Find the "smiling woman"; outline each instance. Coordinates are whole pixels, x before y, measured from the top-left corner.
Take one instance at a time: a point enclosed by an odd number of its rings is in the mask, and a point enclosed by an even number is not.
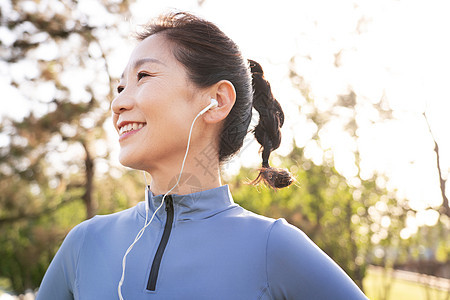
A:
[[[160,17],[148,25],[138,37],[140,41],[131,56],[117,89],[118,94],[112,103],[113,123],[119,135],[120,161],[123,165],[148,172],[151,176],[151,183],[147,186],[145,201],[130,209],[111,215],[95,217],[77,226],[69,233],[46,273],[38,294],[38,299],[306,299],[367,299],[346,274],[299,230],[282,219],[275,220],[254,214],[234,203],[228,185],[221,185],[220,166],[241,148],[250,123],[252,106],[259,112],[259,124],[252,130],[262,149],[262,166],[255,182],[263,181],[274,189],[288,186],[293,180],[287,171],[269,166],[269,154],[280,146],[280,128],[284,122],[284,115],[280,105],[274,97],[258,63],[243,58],[237,46],[214,24],[187,13],[171,13]],[[209,162],[199,160],[206,157]]]

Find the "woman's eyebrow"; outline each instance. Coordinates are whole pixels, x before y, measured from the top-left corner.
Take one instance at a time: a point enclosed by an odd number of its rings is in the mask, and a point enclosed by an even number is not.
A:
[[[135,69],[148,62],[157,63],[166,66],[166,64],[159,60],[154,58],[143,58],[136,60],[133,64],[132,69]],[[124,75],[122,72],[121,79],[123,79]]]

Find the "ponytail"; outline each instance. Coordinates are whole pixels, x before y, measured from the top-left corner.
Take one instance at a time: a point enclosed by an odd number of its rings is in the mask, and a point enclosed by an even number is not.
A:
[[[283,125],[284,121],[284,114],[279,103],[272,94],[270,84],[264,77],[263,71],[260,65],[253,60],[249,60],[252,75],[253,91],[253,107],[259,112],[259,121],[257,125],[253,130],[256,139],[261,146],[262,154],[262,166],[256,179],[251,182],[253,184],[258,184],[261,180],[269,186],[275,189],[282,188],[290,185],[294,181],[291,175],[287,170],[270,167],[269,162],[270,153],[279,147],[281,142],[281,134],[280,129]]]

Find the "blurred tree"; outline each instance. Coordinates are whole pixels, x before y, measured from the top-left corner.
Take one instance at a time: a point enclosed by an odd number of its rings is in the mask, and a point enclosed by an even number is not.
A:
[[[14,291],[21,292],[28,288],[36,288],[64,236],[73,225],[96,214],[99,201],[108,208],[100,211],[109,212],[130,205],[125,201],[133,201],[133,195],[128,199],[115,190],[120,172],[114,177],[114,167],[110,166],[104,124],[109,115],[109,104],[114,94],[114,78],[109,69],[108,56],[112,55],[116,44],[126,40],[119,25],[128,15],[129,0],[67,1],[35,1],[17,0],[3,2],[0,6],[0,28],[3,33],[0,43],[0,67],[7,72],[10,83],[31,113],[25,116],[2,116],[0,136],[5,143],[0,150],[0,252],[0,277],[7,277]],[[101,165],[103,170],[96,175],[96,165]],[[10,102],[15,99],[3,99]]]
[[[332,257],[339,262],[342,266],[357,283],[361,287],[367,264],[379,258],[391,260],[384,248],[391,248],[398,244],[400,231],[404,226],[405,213],[410,210],[406,202],[397,200],[394,192],[389,192],[377,183],[387,181],[381,174],[363,174],[358,140],[361,127],[382,122],[389,122],[392,118],[392,112],[388,107],[383,97],[376,102],[359,99],[356,93],[350,88],[347,94],[338,95],[334,101],[328,99],[326,109],[321,108],[320,100],[313,98],[313,93],[307,80],[298,72],[299,68],[294,57],[291,61],[291,80],[305,100],[300,110],[301,114],[314,125],[310,141],[306,142],[305,150],[312,145],[322,156],[320,160],[322,165],[314,167],[320,169],[316,176],[320,182],[319,189],[330,189],[329,179],[331,175],[338,180],[343,189],[331,192],[334,198],[313,198],[317,203],[316,216],[322,216],[328,214],[333,220],[331,230],[324,231],[322,235],[316,235],[314,231],[310,233],[311,238],[319,244]],[[338,147],[344,147],[347,154],[347,160],[346,168],[338,172],[334,169],[335,163],[334,154],[341,151]],[[341,139],[338,145],[331,144],[326,139],[335,134],[340,134]],[[368,110],[372,111],[369,118],[361,114]],[[319,204],[323,202],[334,203],[332,207]],[[324,171],[325,166],[333,170],[333,174]],[[345,242],[339,242],[343,237],[347,237]],[[338,253],[347,247],[344,254]],[[306,176],[314,178],[311,173]],[[297,161],[304,161],[305,157]]]
[[[337,46],[333,59],[319,51],[320,63],[314,62],[313,53],[304,53],[291,59],[291,76],[294,85],[301,93],[304,99],[300,111],[300,119],[306,120],[305,132],[310,128],[310,138],[304,144],[305,155],[320,165],[327,162],[327,153],[331,152],[328,157],[336,156],[334,167],[346,178],[348,184],[356,188],[371,182],[371,190],[379,199],[368,208],[371,249],[367,258],[369,262],[384,266],[388,269],[398,266],[414,265],[416,259],[418,264],[429,267],[415,270],[416,271],[438,275],[449,274],[450,242],[448,235],[450,230],[448,198],[446,194],[446,184],[448,172],[442,169],[443,155],[430,127],[428,128],[433,139],[439,185],[443,201],[441,207],[430,207],[424,211],[413,211],[408,204],[408,199],[399,198],[394,191],[385,189],[390,179],[378,174],[367,172],[365,165],[367,158],[361,148],[361,142],[365,134],[380,124],[388,124],[394,120],[395,113],[390,109],[385,92],[374,89],[363,95],[364,91],[356,80],[354,89],[351,82],[340,80],[346,77],[345,72],[340,72],[340,68],[345,68],[346,60],[358,45],[359,35],[364,38],[364,29],[371,19],[363,17],[358,21],[356,31],[345,38],[341,35],[331,38],[330,48]],[[314,88],[319,85],[321,80],[316,78],[314,87],[307,81],[311,77],[318,76],[320,72],[328,73],[324,77],[333,76],[336,82],[344,83],[349,86],[340,86],[341,91],[347,87],[347,91],[335,97],[326,92],[336,88],[337,84],[327,87]],[[438,221],[435,225],[418,222],[424,212]],[[432,265],[438,262],[446,271],[430,271],[430,259],[435,260]],[[311,152],[322,153],[322,157],[318,160],[310,155]],[[345,151],[345,168],[337,163],[342,157]],[[320,38],[310,37],[316,43],[321,42]],[[379,92],[383,92],[378,99],[372,97]],[[323,68],[328,61],[329,67],[325,72]],[[387,293],[379,298],[387,298]],[[390,282],[386,282],[387,291]],[[371,77],[360,74],[367,79]],[[427,262],[419,261],[428,258]],[[439,212],[439,218],[434,218]],[[327,85],[331,82],[328,77]],[[414,224],[418,224],[413,231]],[[339,135],[339,140],[334,137]],[[338,141],[333,144],[333,139]]]
[[[337,96],[333,99],[316,99],[308,81],[297,71],[302,69],[293,57],[291,64],[291,80],[305,100],[300,107],[299,115],[310,124],[304,127],[312,128],[309,138],[302,147],[295,146],[290,154],[281,160],[283,165],[291,168],[291,172],[297,176],[297,185],[288,189],[275,192],[262,188],[259,193],[246,186],[239,183],[246,177],[252,178],[246,169],[232,182],[235,186],[234,193],[237,202],[256,212],[275,217],[284,217],[290,222],[300,228],[347,272],[361,288],[367,264],[376,263],[392,266],[399,254],[395,249],[401,243],[400,232],[405,224],[406,213],[410,210],[406,202],[397,200],[394,191],[388,192],[381,183],[387,180],[380,174],[363,174],[358,140],[360,127],[383,122],[389,122],[392,117],[392,112],[386,104],[384,98],[373,102],[357,98],[357,94],[350,88],[348,92]],[[343,145],[347,154],[345,168],[336,169],[336,153],[341,154]],[[337,146],[330,143],[330,135],[337,135],[341,137]],[[360,115],[368,110],[372,111],[369,118]],[[311,59],[306,55],[305,60]]]
[[[230,183],[233,187],[233,196],[235,201],[251,211],[276,218],[282,217],[292,224],[303,230],[315,243],[339,264],[361,288],[367,265],[373,258],[374,247],[381,243],[388,241],[393,233],[400,230],[402,222],[397,215],[404,215],[403,208],[398,207],[394,198],[386,191],[377,187],[374,179],[362,181],[358,186],[351,186],[345,177],[338,173],[332,164],[331,160],[321,165],[317,165],[304,155],[304,149],[294,146],[292,152],[286,157],[278,158],[283,166],[289,169],[296,179],[296,184],[289,188],[277,191],[273,191],[265,187],[256,188],[242,183],[250,182],[249,178],[254,178],[254,171],[244,168]]]

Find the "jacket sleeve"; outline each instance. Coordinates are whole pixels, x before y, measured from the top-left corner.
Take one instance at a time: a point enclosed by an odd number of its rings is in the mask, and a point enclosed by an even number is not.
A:
[[[37,300],[73,300],[75,291],[77,267],[79,255],[84,240],[85,228],[86,222],[83,222],[72,229],[65,239],[46,272],[37,294]]]
[[[273,299],[318,299],[351,300],[368,299],[343,270],[319,248],[299,229],[289,224],[283,218],[275,221],[269,234],[267,248],[267,267],[268,287]]]

